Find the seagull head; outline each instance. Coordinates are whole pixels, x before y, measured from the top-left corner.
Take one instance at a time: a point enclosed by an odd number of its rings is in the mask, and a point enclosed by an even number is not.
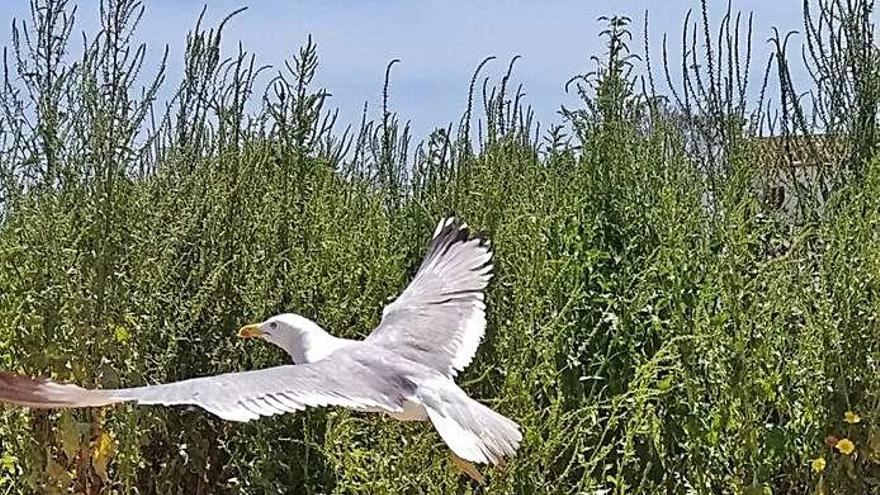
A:
[[[337,339],[326,332],[314,322],[302,316],[291,313],[285,313],[270,318],[260,323],[246,325],[240,329],[238,333],[239,337],[249,339],[258,338],[274,344],[289,354],[296,364],[309,363],[323,358],[339,348],[341,339]]]

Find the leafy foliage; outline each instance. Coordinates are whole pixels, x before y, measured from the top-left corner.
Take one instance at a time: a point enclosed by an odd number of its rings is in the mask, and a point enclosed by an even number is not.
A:
[[[465,114],[457,127],[439,128],[411,154],[409,132],[389,107],[391,62],[379,119],[365,117],[359,131],[338,133],[326,90],[313,88],[318,52],[311,38],[260,94],[261,70],[244,50],[229,57],[219,52],[223,26],[190,32],[183,80],[163,113],[154,111],[165,65],[138,90],[146,48],[130,41],[145,8],[135,0],[104,0],[101,31],[72,63],[67,54],[75,11],[63,0],[38,0],[28,25],[16,24],[0,100],[0,368],[100,387],[137,385],[276,364],[285,358],[275,349],[236,340],[232,331],[241,324],[284,311],[301,312],[342,337],[363,337],[377,324],[382,307],[406,285],[437,219],[450,210],[490,233],[497,250],[497,274],[488,291],[488,337],[461,383],[474,396],[521,423],[526,434],[521,452],[505,469],[487,469],[492,490],[504,493],[664,492],[668,493],[869,492],[880,475],[880,368],[880,171],[876,135],[879,69],[869,3],[823,0],[805,8],[815,119],[787,76],[784,39],[775,45],[756,105],[749,103],[746,89],[752,56],[750,23],[728,12],[714,37],[703,7],[699,24],[686,20],[681,84],[672,83],[665,46],[662,58],[671,98],[658,94],[648,46],[640,57],[631,52],[630,21],[608,17],[608,53],[594,60],[598,67],[567,84],[584,100],[582,108],[562,109],[567,122],[541,136],[519,89],[511,91],[513,60],[499,83],[473,75]],[[122,406],[98,410],[50,412],[0,410],[0,484],[7,493],[443,493],[470,489],[452,469],[439,437],[426,425],[404,424],[342,410],[312,411],[245,424],[228,424],[198,410]],[[753,185],[772,166],[754,139],[768,129],[787,138],[825,131],[844,144],[817,180],[799,189],[801,210],[794,220],[769,206]],[[782,115],[772,114],[765,98],[774,62],[779,74]],[[854,451],[839,448],[842,438],[853,442]]]

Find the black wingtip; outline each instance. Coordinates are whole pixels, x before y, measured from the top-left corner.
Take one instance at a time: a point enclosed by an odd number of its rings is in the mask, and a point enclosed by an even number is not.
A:
[[[29,407],[50,407],[56,405],[56,402],[47,397],[46,388],[55,383],[50,380],[42,378],[31,378],[29,376],[6,372],[0,372],[0,402],[4,402]]]
[[[466,242],[470,237],[470,228],[463,224],[459,224],[461,225],[456,225],[457,231],[453,242]],[[455,224],[455,222],[452,223]]]
[[[482,248],[488,251],[492,252],[492,246],[491,241],[487,232],[483,230],[473,231],[467,224],[457,217],[453,216],[447,216],[441,218],[437,225],[433,238],[431,251],[439,250],[441,254],[445,255],[453,245],[469,241],[474,239],[478,239],[478,245]]]
[[[485,247],[491,250],[491,241],[488,232],[484,230],[479,230],[474,234],[473,238],[480,239],[480,247]]]

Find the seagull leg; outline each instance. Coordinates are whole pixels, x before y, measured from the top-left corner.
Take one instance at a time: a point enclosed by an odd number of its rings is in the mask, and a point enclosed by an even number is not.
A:
[[[450,450],[449,454],[458,470],[472,479],[482,486],[486,486],[486,480],[479,472],[474,464],[466,460],[461,458],[451,451]]]

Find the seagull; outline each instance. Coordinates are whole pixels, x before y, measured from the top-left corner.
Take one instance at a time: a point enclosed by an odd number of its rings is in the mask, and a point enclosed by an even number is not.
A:
[[[306,317],[288,312],[239,329],[239,337],[262,339],[285,350],[294,364],[196,378],[162,384],[116,389],[92,389],[0,371],[0,401],[30,408],[63,408],[96,407],[125,402],[159,405],[192,405],[229,421],[245,422],[263,417],[303,410],[307,407],[339,406],[359,411],[383,413],[399,421],[430,421],[450,450],[455,466],[481,484],[486,482],[472,463],[504,465],[504,459],[515,456],[522,440],[520,425],[470,397],[453,379],[472,362],[486,329],[484,291],[493,273],[491,241],[482,233],[471,235],[469,227],[450,216],[439,221],[418,272],[399,297],[384,308],[380,323],[363,341],[337,338]]]

